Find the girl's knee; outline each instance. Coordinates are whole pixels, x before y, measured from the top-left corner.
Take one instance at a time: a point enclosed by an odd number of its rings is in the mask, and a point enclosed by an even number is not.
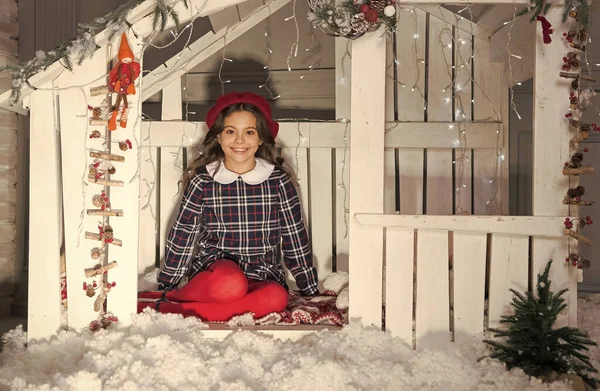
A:
[[[275,282],[268,282],[261,290],[261,302],[272,311],[282,311],[286,308],[288,304],[288,300],[289,296],[287,290],[281,285]]]
[[[212,286],[211,293],[212,299],[216,302],[232,302],[240,299],[248,292],[248,280],[239,266],[232,261],[226,260],[218,260],[208,269],[214,272],[214,277],[212,281]]]

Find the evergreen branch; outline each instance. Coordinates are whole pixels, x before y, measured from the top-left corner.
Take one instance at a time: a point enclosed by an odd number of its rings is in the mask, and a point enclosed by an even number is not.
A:
[[[563,296],[568,290],[562,289],[555,293],[551,291],[551,284],[549,277],[552,260],[550,260],[542,273],[537,275],[536,295],[529,291],[521,293],[511,289],[514,295],[511,303],[515,313],[502,316],[500,322],[510,324],[506,329],[491,328],[487,330],[494,333],[494,338],[500,338],[504,340],[484,340],[491,350],[489,357],[504,362],[508,368],[519,367],[528,375],[537,377],[548,375],[552,373],[574,373],[580,375],[589,385],[596,385],[599,381],[588,374],[597,372],[591,360],[586,354],[588,347],[598,345],[593,341],[589,340],[578,328],[569,327],[553,328],[559,315],[567,306],[566,302]]]
[[[97,18],[90,22],[79,23],[77,27],[77,35],[74,39],[61,43],[49,52],[38,51],[33,59],[21,62],[17,65],[11,64],[0,66],[0,72],[10,72],[12,76],[12,86],[9,104],[13,105],[18,103],[21,98],[23,86],[27,84],[29,79],[36,74],[46,69],[58,61],[68,70],[73,71],[74,61],[80,66],[87,59],[92,58],[98,47],[95,40],[96,35],[107,29],[107,39],[111,40],[129,26],[127,18],[131,11],[146,0],[129,0],[102,17]],[[159,26],[162,32],[166,27],[170,16],[178,26],[180,22],[179,16],[172,11],[172,7],[168,7],[164,0],[155,0],[157,4],[153,13],[153,25],[155,29]],[[183,2],[185,7],[189,9],[189,0],[178,0]],[[160,27],[158,23],[160,19]]]

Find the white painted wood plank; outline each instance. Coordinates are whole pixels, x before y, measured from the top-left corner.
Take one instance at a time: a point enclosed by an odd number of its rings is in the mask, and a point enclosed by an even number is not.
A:
[[[473,92],[474,106],[473,116],[475,120],[483,120],[498,121],[502,120],[500,111],[501,87],[500,82],[503,69],[500,64],[490,62],[490,46],[489,41],[479,39],[475,39],[474,44],[474,72],[473,76],[475,83]]]
[[[452,206],[452,202],[455,190],[453,187],[452,174],[453,166],[452,161],[452,154],[451,150],[428,149],[427,154],[427,168],[426,189],[427,193],[426,202],[426,213],[434,215],[447,215],[453,213]]]
[[[335,213],[336,219],[335,223],[336,231],[336,236],[335,240],[336,248],[336,271],[343,271],[348,272],[349,268],[348,260],[349,256],[349,241],[348,243],[349,215],[348,211],[349,205],[349,193],[350,189],[349,184],[349,148],[338,148],[335,150],[336,156],[336,209]],[[349,123],[347,125],[349,129]]]
[[[385,148],[384,153],[384,213],[396,213],[396,184],[395,167],[396,165],[395,150],[391,148]]]
[[[429,17],[429,31],[428,86],[427,117],[428,121],[450,121],[452,118],[452,81],[451,72],[453,52],[452,30],[448,28],[445,22],[434,17]]]
[[[137,94],[128,96],[129,108],[129,114],[126,128],[120,128],[111,135],[116,138],[131,140],[134,148],[129,151],[124,163],[115,163],[116,172],[113,179],[124,180],[124,187],[112,187],[110,192],[111,206],[116,209],[121,209],[125,212],[123,217],[110,217],[110,224],[114,230],[115,237],[123,241],[123,246],[111,246],[109,253],[110,258],[119,262],[119,266],[108,273],[108,282],[116,282],[116,287],[112,289],[107,298],[107,309],[119,318],[119,325],[126,326],[130,325],[132,321],[131,314],[137,313],[137,291],[139,235],[140,183],[137,147],[134,140],[141,140],[141,115],[142,111],[141,92],[141,81],[138,77],[136,81]],[[138,39],[129,32],[128,39],[131,47],[138,47]],[[112,47],[117,47],[116,39]],[[143,69],[143,59],[139,59],[141,64]],[[113,143],[114,149],[121,152]]]
[[[488,313],[488,317],[489,327],[503,327],[500,323],[501,315],[507,315],[513,313],[512,308],[510,304],[514,295],[508,290],[511,288],[521,292],[527,291],[528,287],[528,275],[529,237],[521,235],[501,234],[493,234],[491,238],[490,257]]]
[[[447,121],[452,120],[452,106],[451,102],[452,92],[451,80],[452,52],[453,48],[451,30],[449,32],[445,22],[430,16],[429,21],[429,36],[428,95],[427,121]],[[452,201],[455,193],[452,180],[452,150],[438,150],[428,149],[426,159],[427,168],[426,189],[427,193],[425,210],[427,214],[453,214]]]
[[[335,61],[336,67],[335,71],[336,87],[335,95],[336,103],[336,118],[343,118],[350,119],[351,115],[351,95],[350,91],[351,83],[351,63],[352,41],[344,38],[335,38]]]
[[[472,169],[471,162],[472,150],[467,148],[463,149],[456,149],[453,167],[455,176],[455,190],[456,194],[455,199],[455,208],[454,213],[457,214],[465,213],[469,214],[473,214],[472,207]]]
[[[179,190],[178,183],[181,179],[183,164],[182,149],[171,147],[162,147],[160,155],[160,184],[159,188],[160,194],[159,233],[159,257],[162,266],[164,259],[165,246],[169,231],[176,218],[181,199],[182,194]]]
[[[535,53],[536,59],[535,64],[534,93],[533,166],[533,216],[561,215],[566,216],[569,208],[562,204],[562,200],[569,187],[568,179],[564,176],[559,168],[570,157],[569,140],[575,133],[569,129],[568,122],[564,120],[564,110],[558,109],[565,106],[564,97],[568,96],[570,80],[557,81],[556,69],[560,69],[565,49],[557,45],[547,45],[542,42],[541,30],[536,28]],[[563,237],[554,239],[534,238],[532,251],[533,265],[533,280],[542,271],[549,259],[554,259],[550,277],[555,291],[565,288],[576,291],[576,269],[563,262],[558,262],[568,256],[567,239]],[[575,326],[577,301],[572,295],[565,297],[568,310],[563,312],[557,321],[557,327],[566,325]],[[546,14],[547,20],[553,25],[560,25],[562,8],[555,5]]]
[[[246,1],[238,4],[237,7],[240,18],[245,18],[261,6],[263,5],[263,1],[261,0],[248,0]]]
[[[213,31],[216,32],[227,27],[236,23],[240,20],[238,12],[236,7],[227,7],[217,12],[212,14],[208,17],[211,23]]]
[[[423,214],[423,158],[423,150],[417,149],[399,149],[399,173],[400,195],[400,212],[403,214]]]
[[[106,127],[92,127],[87,125],[88,104],[95,106],[99,105],[104,97],[91,98],[89,88],[96,79],[98,74],[106,73],[106,49],[96,51],[94,58],[89,60],[84,67],[76,67],[74,71],[62,75],[57,79],[60,90],[60,108],[62,175],[64,234],[68,306],[68,326],[79,331],[98,317],[93,307],[95,298],[88,298],[82,288],[83,281],[90,284],[95,280],[100,283],[102,277],[85,278],[84,269],[94,266],[98,261],[91,258],[91,248],[100,247],[100,243],[84,239],[85,231],[98,232],[97,226],[103,219],[85,216],[86,208],[93,209],[92,196],[102,193],[103,187],[82,182],[87,177],[88,167],[94,160],[87,154],[87,149],[104,150],[104,139],[90,139],[89,134],[94,130],[98,130],[102,133],[107,132]],[[83,88],[66,88],[74,85],[83,85]],[[128,157],[133,159],[135,154]]]
[[[435,231],[422,229],[418,231],[417,250],[417,263],[416,270],[417,276],[416,299],[416,318],[415,333],[417,349],[430,348],[439,344],[450,341],[449,322],[449,281],[448,268],[449,264],[448,253],[448,231]]]
[[[498,151],[489,149],[475,149],[473,155],[474,175],[474,194],[475,196],[473,213],[477,215],[500,215],[501,211],[499,181],[501,180],[499,168],[501,163],[503,163],[502,158],[497,156]]]
[[[307,148],[301,148],[301,145],[306,144],[310,142],[310,124],[294,123],[293,132],[289,131],[286,138],[285,147],[281,149],[282,156],[285,160],[285,164],[296,178],[300,195],[303,211],[304,218],[308,228],[310,223],[309,202],[309,177],[308,173],[309,167]],[[278,133],[278,140],[280,136]]]
[[[59,230],[59,193],[58,150],[55,127],[56,109],[53,103],[55,98],[53,91],[39,90],[31,95],[32,108],[31,113],[30,158],[30,166],[36,168],[30,172],[30,185],[29,242],[33,245],[29,245],[28,302],[28,324],[27,337],[28,341],[47,338],[55,334],[60,326],[60,255]],[[48,89],[53,85],[46,85]]]
[[[164,261],[164,253],[169,231],[178,213],[181,199],[183,193],[180,189],[178,184],[181,179],[184,165],[183,158],[183,148],[167,147],[161,148],[160,181],[160,204],[159,227],[159,257],[162,265]],[[164,121],[177,120],[181,120],[182,114],[182,78],[177,78],[163,89],[162,111],[161,116]],[[187,135],[187,129],[184,129],[184,135]]]
[[[156,264],[157,248],[157,223],[158,211],[156,199],[157,192],[159,191],[157,179],[158,152],[156,147],[140,147],[140,198],[139,249],[138,271],[139,275],[148,272],[154,269]]]
[[[303,218],[307,231],[310,232],[311,228],[311,217],[309,198],[310,193],[309,180],[309,164],[307,150],[305,149],[287,148],[282,148],[282,156],[284,157],[286,166],[290,169],[291,173],[296,177],[297,187],[301,202],[303,211]],[[290,289],[298,289],[295,281],[289,270],[286,270],[286,279]],[[302,127],[300,127],[300,132],[297,132],[297,139],[301,138]]]
[[[385,115],[386,121],[395,121],[396,102],[394,96],[397,84],[396,82],[397,78],[397,73],[395,68],[394,45],[394,40],[389,38],[386,42],[386,64],[385,95]]]
[[[371,213],[356,213],[353,217],[359,224],[376,226],[411,228],[417,229],[421,228],[453,231],[458,230],[472,232],[501,233],[520,235],[530,235],[556,237],[564,237],[563,216],[476,216],[454,215],[450,216],[438,215],[395,215]]]
[[[512,64],[518,65],[523,57],[535,58],[533,49],[535,37],[535,24],[530,22],[530,16],[526,14],[521,16],[517,17],[514,23],[512,23],[513,13],[511,8],[507,21],[511,21],[494,33],[490,38],[490,55],[489,62],[501,63],[508,68],[509,48],[511,53],[522,58],[513,57],[511,61]],[[511,36],[511,40],[507,49],[507,44],[509,37],[509,32]]]
[[[333,249],[333,199],[332,188],[333,184],[332,171],[331,149],[325,148],[316,148],[310,150],[310,190],[311,202],[310,206],[311,222],[311,235],[314,265],[317,269],[319,280],[319,288],[323,289],[322,283],[332,271]]]
[[[487,234],[459,231],[454,231],[453,236],[453,286],[454,320],[454,342],[469,340],[472,335],[483,332],[484,320],[484,301],[486,274],[486,264]]]
[[[482,120],[505,121],[498,123],[495,136],[490,135],[490,139],[495,145],[491,148],[474,147],[473,159],[474,171],[474,214],[488,215],[493,214],[506,214],[509,210],[502,210],[503,200],[508,198],[508,179],[502,177],[501,173],[507,169],[508,161],[499,156],[507,156],[508,151],[502,148],[507,145],[508,117],[502,116],[502,98],[503,94],[502,79],[502,70],[499,64],[490,63],[490,42],[476,39],[474,43],[474,76],[475,84],[473,94],[474,120]],[[467,133],[469,144],[471,140],[470,133]],[[515,63],[518,59],[513,59]]]
[[[413,7],[400,7],[398,10],[401,23],[398,24],[396,47],[398,66],[397,80],[402,83],[397,85],[398,105],[397,109],[399,121],[423,121],[425,117],[425,103],[423,95],[425,91],[425,66],[426,30],[426,11]],[[424,169],[423,171],[424,153],[422,147],[413,149],[403,148],[398,149],[399,200],[400,214],[419,214],[423,212]],[[399,130],[400,124],[387,125],[385,145],[396,145],[396,136],[403,132]],[[428,133],[434,129],[429,127],[426,133],[420,133],[417,138],[425,136],[435,139],[436,137]],[[447,127],[443,135],[448,135]],[[451,141],[454,145],[454,136]]]
[[[423,94],[425,93],[425,56],[426,34],[426,12],[414,7],[403,7],[398,7],[399,21],[397,28],[396,53],[398,64],[397,80],[398,112],[398,119],[402,121],[423,121],[425,102]]]
[[[461,121],[470,121],[472,113],[471,106],[472,100],[471,77],[471,67],[473,59],[472,46],[472,35],[460,29],[455,29],[455,44],[454,48],[455,52],[454,65],[456,91],[454,95],[454,105],[455,109],[454,118],[459,123],[456,127],[459,136],[463,135],[462,142],[454,151],[455,155],[454,163],[455,181],[454,185],[456,189],[455,204],[455,213],[472,213],[471,206],[471,149],[469,149],[469,137]]]
[[[353,184],[350,189],[350,215],[361,212],[381,213],[383,211],[384,149],[385,92],[385,65],[386,39],[382,29],[353,42],[351,100],[352,116],[350,146],[351,150],[350,181]],[[358,319],[364,325],[381,327],[383,231],[380,227],[365,227],[350,219],[349,285],[350,293],[349,319]]]
[[[181,120],[182,118],[182,78],[175,78],[163,90],[161,110],[161,117],[162,121]]]
[[[414,229],[388,228],[386,232],[386,269],[385,273],[386,287],[385,291],[386,303],[385,307],[386,315],[386,330],[405,341],[409,346],[413,345],[413,283],[414,243]]]
[[[483,40],[489,40],[491,33],[488,29],[477,23],[472,22],[466,18],[438,5],[422,5],[424,4],[414,7],[428,13],[432,16],[445,21],[449,26],[454,26],[463,31],[473,35]]]

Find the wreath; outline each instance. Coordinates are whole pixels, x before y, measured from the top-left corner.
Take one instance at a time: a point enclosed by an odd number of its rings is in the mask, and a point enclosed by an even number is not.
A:
[[[383,24],[389,32],[395,30],[396,24],[396,0],[343,0],[340,4],[334,0],[308,0],[309,7],[308,18],[314,27],[320,30],[327,35],[338,37],[344,37],[350,39],[356,39],[368,32],[375,31]]]

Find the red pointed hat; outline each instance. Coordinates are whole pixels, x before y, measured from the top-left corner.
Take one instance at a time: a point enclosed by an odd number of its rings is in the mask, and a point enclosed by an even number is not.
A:
[[[273,138],[277,136],[280,124],[272,119],[272,115],[271,108],[267,100],[263,97],[250,92],[236,93],[238,92],[232,92],[220,96],[217,100],[216,104],[208,111],[206,118],[206,123],[209,128],[214,124],[219,113],[232,104],[241,103],[247,103],[256,106],[262,113],[265,118],[269,128],[269,130]]]

